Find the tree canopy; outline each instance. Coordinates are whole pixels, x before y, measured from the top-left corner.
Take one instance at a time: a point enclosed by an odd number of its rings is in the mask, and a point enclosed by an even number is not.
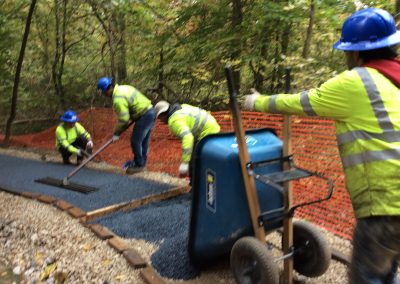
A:
[[[38,0],[34,11],[20,78],[18,102],[16,113],[18,119],[57,117],[69,107],[79,111],[90,106],[104,106],[108,102],[96,92],[96,80],[103,76],[111,76],[120,84],[131,84],[154,100],[166,99],[172,102],[185,102],[213,110],[225,109],[228,98],[223,68],[228,63],[234,67],[240,94],[245,94],[251,86],[263,93],[271,94],[283,91],[283,69],[291,65],[293,77],[293,89],[298,91],[316,86],[345,69],[342,53],[333,50],[332,45],[340,36],[341,26],[346,17],[357,9],[366,6],[385,8],[397,17],[399,1],[295,0],[102,0]],[[0,117],[4,122],[10,112],[14,79],[23,33],[31,1],[23,0],[0,0],[0,70],[2,77],[0,104]]]

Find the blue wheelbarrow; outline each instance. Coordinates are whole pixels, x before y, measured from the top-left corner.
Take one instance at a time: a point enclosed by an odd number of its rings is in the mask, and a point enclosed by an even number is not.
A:
[[[301,221],[292,223],[294,212],[298,208],[326,200],[332,196],[333,188],[332,180],[310,171],[295,166],[292,155],[283,156],[284,144],[271,129],[261,129],[244,132],[229,69],[227,71],[232,113],[235,132],[210,135],[204,138],[198,143],[194,152],[194,172],[192,178],[192,204],[190,220],[188,249],[190,260],[195,266],[202,267],[230,254],[230,264],[233,275],[238,283],[279,283],[279,271],[277,262],[284,261],[283,283],[292,283],[294,270],[307,277],[316,277],[322,275],[329,267],[331,256],[330,247],[323,234],[309,223]],[[327,183],[327,193],[325,197],[292,206],[290,189],[287,185],[290,181],[314,176]],[[282,232],[283,256],[273,257],[266,235],[277,230]]]

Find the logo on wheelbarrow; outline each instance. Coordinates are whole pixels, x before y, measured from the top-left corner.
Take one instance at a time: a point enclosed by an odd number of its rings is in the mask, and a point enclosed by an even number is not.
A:
[[[216,211],[216,181],[215,174],[213,171],[209,170],[207,170],[207,174],[206,176],[207,180],[206,182],[207,186],[206,195],[206,202],[207,200],[206,206],[211,212],[215,213]]]
[[[257,142],[258,140],[255,138],[251,136],[245,136],[246,138],[246,143],[248,147],[250,146],[254,146]],[[231,146],[231,148],[238,148],[237,140],[236,136],[234,139],[235,143],[234,142]]]

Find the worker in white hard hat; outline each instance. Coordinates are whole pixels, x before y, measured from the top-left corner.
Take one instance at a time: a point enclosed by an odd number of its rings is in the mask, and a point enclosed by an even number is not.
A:
[[[169,129],[173,134],[181,139],[182,147],[182,154],[181,163],[179,167],[179,175],[183,177],[188,175],[191,176],[192,166],[191,159],[192,153],[197,142],[208,135],[220,132],[220,126],[214,117],[206,110],[186,104],[170,104],[166,101],[160,101],[155,106],[156,118],[160,119],[163,123],[168,124]]]

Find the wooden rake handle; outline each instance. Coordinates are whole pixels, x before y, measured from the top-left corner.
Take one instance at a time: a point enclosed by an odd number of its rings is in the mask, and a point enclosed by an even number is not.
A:
[[[101,152],[111,144],[113,143],[113,139],[111,138],[105,143],[97,150],[91,155],[82,162],[81,164],[68,174],[68,176],[64,178],[63,182],[66,183],[68,182],[68,178],[69,179],[73,176],[81,169],[92,160]],[[127,126],[124,131],[126,131],[134,122],[135,121],[131,121]]]
[[[238,145],[239,151],[239,157],[243,179],[252,223],[253,228],[256,238],[260,240],[261,242],[265,242],[265,233],[264,228],[259,226],[258,222],[258,218],[261,214],[260,209],[259,202],[253,177],[248,174],[247,165],[250,161],[249,155],[246,142],[245,133],[243,128],[239,106],[238,107],[236,96],[237,96],[236,91],[234,86],[234,82],[232,70],[230,66],[225,66],[225,72],[227,80],[230,98],[230,107],[232,115],[233,125]]]

